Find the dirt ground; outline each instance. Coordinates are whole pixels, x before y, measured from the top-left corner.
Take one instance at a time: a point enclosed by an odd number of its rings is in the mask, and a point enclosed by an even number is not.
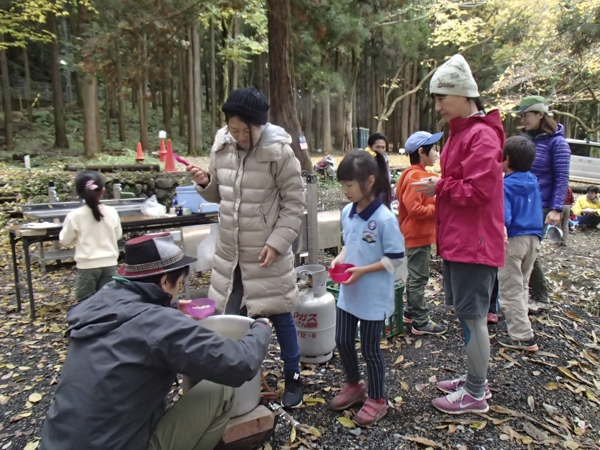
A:
[[[436,390],[435,381],[458,376],[466,371],[462,335],[459,324],[443,304],[441,262],[434,257],[427,293],[434,321],[450,326],[444,337],[421,337],[402,335],[381,342],[386,362],[386,396],[392,407],[378,425],[368,429],[348,428],[344,414],[329,411],[326,404],[344,384],[338,355],[324,365],[302,367],[306,396],[304,406],[290,413],[299,424],[293,437],[290,424],[282,420],[264,449],[306,448],[325,449],[391,449],[442,448],[449,449],[600,448],[600,291],[598,247],[599,230],[570,234],[567,247],[555,247],[543,242],[542,254],[551,293],[552,309],[545,315],[531,316],[540,352],[530,353],[501,349],[494,338],[507,334],[504,321],[490,327],[492,350],[489,381],[493,396],[488,414],[482,415],[447,416],[434,409],[429,402],[441,393]],[[16,312],[10,253],[5,234],[1,240],[0,271],[0,449],[35,449],[39,444],[40,431],[56,385],[67,348],[65,336],[67,308],[73,305],[72,293],[75,277],[73,264],[54,269],[43,275],[37,266],[33,269],[38,319],[30,324],[27,306],[20,313]],[[264,365],[270,385],[276,388],[282,369],[277,343],[273,338],[270,355]],[[327,205],[340,204],[339,190],[332,184],[322,186],[321,195]],[[195,277],[194,286],[206,285],[207,277]],[[19,254],[20,270],[24,273],[23,260]],[[328,258],[325,254],[322,263],[327,264]]]

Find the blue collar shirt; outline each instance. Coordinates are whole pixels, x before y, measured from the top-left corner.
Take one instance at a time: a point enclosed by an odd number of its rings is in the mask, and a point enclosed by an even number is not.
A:
[[[404,239],[400,231],[396,216],[377,198],[358,214],[356,210],[356,204],[347,204],[342,211],[342,221],[343,237],[345,248],[345,263],[353,264],[358,267],[370,265],[381,261],[384,256],[390,259],[400,259],[404,257]],[[364,274],[357,282],[350,285],[340,285],[340,292],[338,302],[338,307],[362,320],[381,321],[391,316],[394,312],[394,274],[385,270]]]

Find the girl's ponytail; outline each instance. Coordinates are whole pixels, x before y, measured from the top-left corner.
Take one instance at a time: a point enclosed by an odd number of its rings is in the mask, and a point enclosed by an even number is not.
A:
[[[84,200],[87,206],[91,209],[95,219],[99,222],[102,220],[103,216],[99,208],[100,201],[105,185],[103,178],[98,172],[92,171],[84,171],[77,174],[75,181],[77,194],[78,194],[79,198]]]
[[[374,152],[378,168],[377,173],[375,187],[377,194],[382,194],[381,197],[382,203],[386,205],[389,208],[391,204],[392,196],[390,181],[389,170],[387,162],[384,155],[379,152]]]

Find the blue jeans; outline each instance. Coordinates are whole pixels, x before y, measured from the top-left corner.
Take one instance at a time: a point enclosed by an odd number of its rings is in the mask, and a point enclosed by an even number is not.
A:
[[[581,216],[577,216],[578,224],[581,226],[596,227],[599,223],[600,225],[600,216],[596,215],[583,215]]]
[[[300,352],[297,337],[297,332],[291,311],[288,313],[277,314],[267,317],[272,323],[280,346],[281,354],[281,358],[284,363],[284,375],[291,375],[300,372]],[[234,273],[233,287],[224,312],[226,314],[237,314],[246,315],[246,311],[240,311],[243,294],[243,285],[240,268],[237,266]]]
[[[281,358],[284,363],[284,372],[286,375],[300,372],[300,352],[297,337],[297,333],[294,320],[291,312],[289,313],[276,314],[268,317],[273,324],[278,341],[280,345],[281,353]]]

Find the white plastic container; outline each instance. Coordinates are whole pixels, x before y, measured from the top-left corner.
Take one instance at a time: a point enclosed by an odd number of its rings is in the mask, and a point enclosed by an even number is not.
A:
[[[236,315],[217,315],[205,318],[198,322],[203,327],[213,331],[225,338],[240,339],[249,331],[250,327],[254,320],[247,317]],[[243,415],[253,410],[258,406],[261,396],[261,377],[260,372],[256,376],[239,387],[235,388],[235,394],[234,403],[232,409],[232,418]],[[193,380],[186,376],[183,376],[182,389],[184,394],[200,380]]]

